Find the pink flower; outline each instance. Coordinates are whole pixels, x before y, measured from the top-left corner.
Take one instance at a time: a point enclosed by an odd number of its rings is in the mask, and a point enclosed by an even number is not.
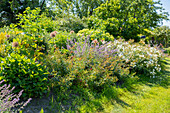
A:
[[[9,36],[11,35],[6,35],[7,38],[11,37]]]
[[[57,33],[57,31],[54,31],[50,33],[50,37],[55,37]]]
[[[96,39],[91,42],[95,44],[100,43],[97,41],[98,40]]]
[[[73,29],[71,32],[70,30],[70,34],[73,34],[74,33]]]

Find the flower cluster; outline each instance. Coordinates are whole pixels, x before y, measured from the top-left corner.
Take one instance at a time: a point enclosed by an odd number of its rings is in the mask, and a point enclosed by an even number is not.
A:
[[[162,57],[163,59],[163,54],[161,50],[160,50],[155,47],[150,47],[150,46],[145,44],[145,45],[137,43],[136,44],[131,40],[127,42],[123,41],[125,40],[119,39],[121,40],[115,40],[111,46],[117,49],[117,55],[121,57],[124,61],[126,65],[127,66],[131,67],[131,68],[145,71],[149,72],[151,75],[155,75],[156,73],[161,71],[161,66],[160,61]]]
[[[80,56],[84,56],[89,57],[90,54],[94,54],[97,57],[105,57],[114,56],[114,54],[116,51],[116,49],[113,49],[109,48],[111,44],[111,42],[110,42],[103,44],[99,45],[99,43],[97,39],[93,40],[90,44],[89,37],[88,37],[84,39],[86,40],[85,41],[80,43],[78,42],[75,41],[77,40],[71,41],[73,40],[67,40],[67,49],[71,51],[71,53],[72,53],[77,56],[80,57]]]
[[[8,85],[4,84],[4,85],[0,87],[0,111],[1,113],[4,112],[15,112],[19,111],[31,101],[31,98],[29,98],[24,104],[23,102],[19,103],[20,99],[20,97],[22,94],[23,90],[20,91],[18,95],[11,92],[16,88],[14,86],[12,89],[8,89],[10,88],[10,85]],[[15,107],[18,107],[18,110],[15,111],[11,109]],[[0,86],[4,81],[4,80],[0,82]]]

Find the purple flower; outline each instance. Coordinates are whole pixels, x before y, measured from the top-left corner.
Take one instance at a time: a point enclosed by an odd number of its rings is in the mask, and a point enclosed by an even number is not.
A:
[[[71,48],[70,45],[67,45],[67,49],[70,49]]]
[[[9,36],[11,35],[6,35],[7,38],[11,37]]]

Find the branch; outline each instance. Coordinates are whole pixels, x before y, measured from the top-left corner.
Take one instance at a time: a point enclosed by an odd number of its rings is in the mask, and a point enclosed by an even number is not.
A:
[[[16,0],[18,1],[20,5],[24,5],[23,4],[20,0]]]
[[[42,8],[45,2],[45,0],[44,0],[41,5],[40,8],[42,11]]]

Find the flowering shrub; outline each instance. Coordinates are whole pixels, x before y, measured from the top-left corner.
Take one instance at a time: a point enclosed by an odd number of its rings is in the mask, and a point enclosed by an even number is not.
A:
[[[1,76],[0,74],[1,79],[3,79],[8,83],[12,85],[10,86],[14,86],[17,88],[13,91],[16,92],[18,92],[23,89],[24,89],[24,92],[22,96],[24,97],[28,96],[29,97],[33,97],[40,96],[47,91],[47,84],[46,86],[47,80],[47,72],[45,67],[40,64],[39,65],[36,61],[36,58],[32,59],[29,59],[23,55],[15,54],[16,53],[11,53],[10,55],[4,58],[2,58],[0,57],[1,62],[0,67],[1,67],[0,72]]]
[[[19,99],[23,92],[23,90],[20,91],[18,95],[17,94],[13,94],[12,91],[13,91],[15,87],[11,88],[13,89],[9,89],[10,87],[10,85],[7,86],[5,83],[4,85],[0,87],[0,112],[3,113],[8,113],[20,111],[24,107],[31,101],[31,98],[29,98],[25,103],[21,102],[23,103],[19,103],[20,99]],[[14,110],[11,109],[13,108],[16,107],[19,109],[17,110],[12,109]],[[0,84],[1,86],[4,81],[1,81]]]
[[[67,48],[69,51],[69,58],[64,61],[68,63],[66,69],[70,71],[65,75],[63,77],[57,78],[58,76],[55,78],[62,84],[67,85],[65,84],[72,85],[77,85],[94,89],[99,90],[101,89],[98,87],[103,87],[103,85],[114,84],[118,79],[118,77],[129,76],[129,72],[128,68],[122,67],[123,63],[122,64],[123,61],[117,56],[116,55],[116,49],[111,49],[110,46],[111,42],[100,45],[96,39],[90,43],[88,37],[86,38],[84,42],[74,42],[70,40],[68,40]]]
[[[112,45],[112,47],[117,49],[117,53],[119,57],[123,60],[124,60],[125,65],[124,66],[130,67],[134,72],[141,73],[147,75],[155,75],[161,71],[161,60],[164,58],[163,55],[162,51],[158,49],[155,47],[151,47],[143,42],[142,41],[138,43],[133,43],[133,40],[126,42],[124,40],[120,39],[121,40],[115,40]]]

